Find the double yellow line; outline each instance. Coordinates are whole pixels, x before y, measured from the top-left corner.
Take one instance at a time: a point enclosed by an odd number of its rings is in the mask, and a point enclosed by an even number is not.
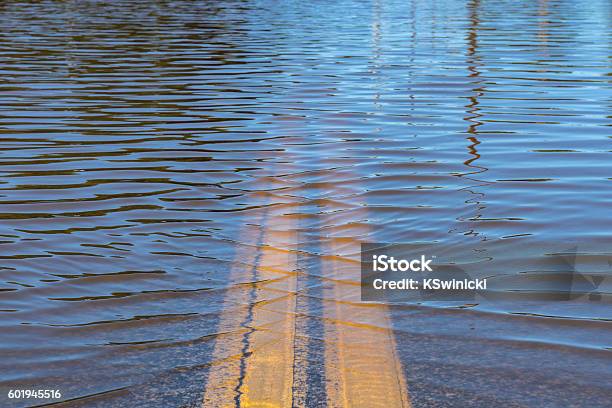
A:
[[[296,360],[294,345],[296,335],[297,257],[297,216],[284,212],[281,204],[264,209],[259,227],[244,231],[240,241],[250,243],[237,251],[235,266],[228,275],[229,282],[250,281],[248,294],[227,292],[219,325],[220,335],[214,349],[214,364],[209,371],[202,403],[202,407],[292,407],[294,386],[308,383],[308,378],[295,378],[294,366],[309,362]],[[326,281],[324,292],[325,378],[325,390],[321,390],[328,407],[389,408],[410,406],[405,377],[398,357],[388,310],[385,305],[360,303],[359,261],[344,255],[359,253],[359,241],[355,239],[343,243],[342,249],[329,238],[324,250],[329,255],[321,258],[322,272]]]
[[[238,251],[234,268],[229,273],[228,280],[233,283],[251,279],[256,282],[249,284],[249,295],[228,293],[225,300],[219,326],[220,336],[215,346],[213,359],[217,362],[209,370],[202,407],[291,407],[292,400],[296,298],[297,290],[297,252],[286,248],[295,242],[296,231],[292,217],[281,215],[261,226],[262,230],[245,234],[241,240],[248,243]],[[268,214],[264,214],[263,220],[268,219]]]

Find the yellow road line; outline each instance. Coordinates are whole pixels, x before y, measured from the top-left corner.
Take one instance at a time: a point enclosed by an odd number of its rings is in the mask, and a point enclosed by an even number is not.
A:
[[[238,402],[241,407],[291,407],[293,402],[293,385],[307,383],[308,379],[295,380],[294,376],[297,279],[297,218],[281,205],[265,208],[258,227],[249,227],[240,240],[246,244],[237,252],[234,265],[227,278],[229,283],[258,281],[245,289],[231,290],[227,292],[220,318],[219,332],[228,334],[219,336],[213,353],[216,361],[210,369],[202,402],[203,407],[235,407]],[[321,268],[327,284],[324,290],[325,380],[325,393],[328,407],[377,408],[410,408],[410,402],[405,378],[397,352],[388,309],[385,305],[360,302],[359,261],[345,254],[359,254],[359,240],[355,238],[336,239],[330,238],[322,242],[328,255],[321,258]],[[357,236],[366,236],[362,228]]]
[[[253,285],[251,299],[239,293],[240,298],[236,300],[230,290],[224,304],[219,331],[230,333],[218,339],[214,352],[215,358],[223,360],[211,367],[202,403],[203,407],[234,407],[238,401],[242,407],[291,407],[293,379],[293,341],[295,334],[295,310],[297,277],[295,272],[297,260],[296,252],[289,249],[296,242],[294,218],[282,214],[273,217],[269,212],[258,243],[254,234],[247,238],[254,246],[245,248],[238,253],[236,260],[255,265],[257,283]],[[245,270],[246,266],[243,264],[232,269],[228,277],[228,282],[238,282],[248,274]],[[249,303],[248,307],[235,308],[236,302]]]
[[[203,407],[235,407],[238,400],[241,407],[291,407],[292,399],[297,278],[296,272],[297,254],[291,248],[296,243],[295,216],[279,215],[268,219],[257,246],[256,232],[247,240],[255,245],[245,247],[236,257],[243,262],[232,270],[228,278],[230,282],[244,281],[248,276],[246,264],[255,264],[258,283],[253,285],[254,295],[250,298],[242,293],[237,296],[229,291],[223,309],[219,331],[229,333],[221,337],[215,346],[214,357],[221,360],[210,369],[203,402]],[[325,353],[325,370],[327,407],[376,408],[410,407],[407,385],[396,350],[388,309],[385,305],[360,303],[359,262],[339,253],[358,253],[358,240],[350,240],[341,247],[331,239],[326,252],[336,256],[322,257],[322,269],[329,285],[325,290],[324,308],[326,348]],[[253,305],[250,309],[244,306],[245,301]]]
[[[411,407],[406,380],[397,351],[389,309],[385,304],[360,302],[360,243],[369,236],[370,228],[364,223],[355,223],[342,230],[343,237],[332,236],[322,237],[322,246],[326,255],[321,259],[323,275],[328,280],[324,286],[325,348],[325,367],[327,407],[377,408]],[[328,226],[341,224],[345,217],[336,211],[328,211],[329,217],[323,224]],[[344,191],[339,187],[337,194],[349,195],[350,191]],[[348,215],[353,222],[356,216],[354,212]]]
[[[407,408],[411,406],[406,381],[397,352],[388,309],[385,305],[360,303],[359,262],[338,256],[338,247],[332,243],[329,247],[330,252],[336,255],[326,261],[327,276],[333,279],[326,296],[332,299],[326,301],[326,359],[327,401],[329,407],[373,408],[378,407],[392,408],[399,407]],[[348,252],[357,254],[359,242],[355,240]]]

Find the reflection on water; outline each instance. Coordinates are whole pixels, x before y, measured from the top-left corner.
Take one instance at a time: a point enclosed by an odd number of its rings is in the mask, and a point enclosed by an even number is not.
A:
[[[60,388],[74,406],[107,406],[126,397],[137,406],[190,406],[201,400],[205,375],[219,337],[240,334],[219,331],[223,299],[234,298],[236,311],[249,307],[249,290],[257,280],[240,254],[256,250],[263,228],[285,234],[286,249],[299,252],[298,325],[314,340],[303,351],[314,361],[325,342],[321,332],[326,255],[347,255],[358,241],[427,243],[473,274],[491,277],[499,301],[487,305],[393,305],[393,329],[416,407],[459,400],[479,406],[558,406],[559,400],[580,406],[605,406],[610,370],[610,287],[600,282],[610,276],[611,186],[610,2],[606,1],[373,1],[368,2],[178,1],[7,1],[0,3],[0,244],[1,388]],[[576,267],[604,294],[571,302],[547,302],[548,284],[569,271],[553,254],[577,250]],[[296,217],[289,232],[273,220],[281,215]],[[556,391],[543,400],[533,383]],[[227,275],[243,263],[245,273]]]

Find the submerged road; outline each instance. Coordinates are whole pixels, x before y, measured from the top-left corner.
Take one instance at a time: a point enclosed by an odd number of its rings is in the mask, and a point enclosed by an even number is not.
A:
[[[0,73],[0,408],[51,406],[57,408],[333,407],[504,408],[609,407],[612,393],[612,319],[611,184],[610,1],[531,0],[498,2],[477,0],[409,1],[397,0],[300,2],[295,0],[145,1],[125,0],[99,1],[12,0],[0,2]],[[369,303],[359,301],[359,246],[363,241],[428,245],[439,261],[488,280],[491,298],[454,302],[409,302]],[[57,389],[57,398],[8,398],[9,390]]]
[[[236,283],[246,278],[250,287],[247,298],[236,298],[231,291],[225,297],[218,332],[229,334],[218,336],[214,349],[213,364],[207,375],[202,407],[280,407],[303,406],[352,407],[411,407],[407,385],[397,354],[387,308],[383,305],[360,303],[359,268],[359,239],[319,237],[325,255],[320,257],[321,298],[310,297],[309,301],[319,303],[323,324],[313,328],[298,322],[298,317],[306,314],[300,308],[299,297],[309,297],[307,283],[309,272],[300,266],[301,252],[299,238],[300,219],[309,215],[292,212],[293,205],[264,205],[256,222],[248,226],[238,241],[246,243],[237,253],[228,279]],[[262,193],[264,202],[270,203],[297,196],[283,193],[283,187]],[[312,361],[308,350],[314,337],[323,344],[322,361]],[[326,208],[324,199],[320,201],[321,212],[317,215],[325,225]],[[287,183],[277,177],[268,179],[267,183],[277,187]],[[296,168],[283,166],[278,174],[294,174]],[[246,302],[249,308],[235,307]]]

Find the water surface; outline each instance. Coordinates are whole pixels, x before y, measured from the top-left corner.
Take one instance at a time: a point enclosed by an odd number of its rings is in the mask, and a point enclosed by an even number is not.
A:
[[[67,406],[199,406],[209,365],[215,362],[214,346],[222,336],[220,317],[231,297],[237,310],[249,307],[249,294],[259,279],[240,254],[257,250],[262,230],[296,235],[279,246],[298,254],[298,322],[306,337],[304,358],[315,361],[300,404],[314,407],[324,379],[319,355],[325,347],[323,302],[337,301],[324,290],[328,277],[325,256],[355,257],[358,242],[424,243],[474,275],[492,278],[494,302],[390,305],[392,330],[404,368],[414,406],[604,406],[609,403],[612,347],[610,322],[612,201],[610,56],[611,8],[607,0],[471,1],[188,1],[45,1],[2,1],[0,15],[0,388],[61,388]],[[560,301],[552,289],[577,268],[586,281],[570,298]],[[280,216],[296,217],[291,232],[274,221]],[[41,401],[4,401],[1,406],[32,406]],[[348,269],[342,279],[355,282],[356,275]],[[571,261],[559,263],[559,254],[569,254]]]

